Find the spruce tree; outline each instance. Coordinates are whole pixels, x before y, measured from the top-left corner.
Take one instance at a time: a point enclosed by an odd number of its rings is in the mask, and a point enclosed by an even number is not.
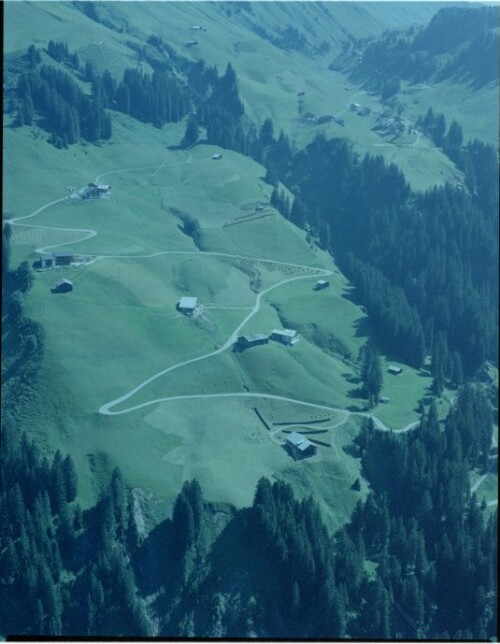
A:
[[[189,147],[195,144],[198,140],[199,136],[198,120],[196,114],[193,113],[188,116],[187,120],[185,133],[181,145],[184,147]]]

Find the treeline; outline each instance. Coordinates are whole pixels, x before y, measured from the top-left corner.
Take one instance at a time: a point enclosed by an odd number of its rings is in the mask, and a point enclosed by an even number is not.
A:
[[[120,111],[141,121],[161,127],[168,122],[177,122],[188,113],[190,104],[190,92],[168,69],[159,69],[150,74],[131,68],[125,70],[119,83],[107,69],[101,74],[96,72],[90,60],[81,67],[78,54],[70,52],[67,43],[49,41],[47,52],[56,62],[63,63],[76,71],[81,79],[91,84],[91,95],[86,95],[68,73],[48,65],[40,65],[41,59],[40,51],[31,44],[27,55],[31,70],[21,75],[18,82],[17,96],[18,104],[16,124],[20,126],[33,124],[36,112],[46,118],[38,123],[51,133],[50,142],[59,148],[76,143],[81,139],[91,142],[110,139],[112,135],[112,121],[107,109]]]
[[[404,31],[393,30],[385,32],[381,38],[368,41],[364,48],[361,61],[356,61],[352,74],[355,79],[369,79],[372,88],[384,91],[385,84],[391,80],[406,79],[414,82],[437,81],[456,76],[464,76],[478,84],[482,84],[498,79],[498,34],[496,30],[498,18],[496,9],[492,7],[464,8],[442,8],[424,29],[412,27]],[[346,57],[345,51],[338,61]]]
[[[90,96],[84,94],[77,83],[65,72],[48,65],[38,65],[35,58],[35,68],[21,75],[18,82],[17,94],[19,103],[16,120],[18,126],[33,125],[36,112],[46,118],[38,123],[51,133],[50,142],[60,148],[76,143],[81,139],[92,142],[102,139],[109,139],[112,134],[111,117],[105,113],[101,96],[97,94]],[[69,56],[66,45],[52,42],[52,56],[57,60],[66,60]]]
[[[418,50],[424,49],[435,55],[446,54],[439,75],[444,79],[456,73],[465,73],[479,82],[484,83],[498,78],[498,13],[495,8],[486,6],[473,8],[457,7],[443,8],[435,15],[426,28],[416,35],[414,48]]]
[[[251,30],[264,39],[269,41],[275,46],[286,51],[303,51],[307,46],[307,40],[301,31],[296,27],[288,25],[284,28],[280,28],[274,29],[272,33],[266,30],[261,24],[251,23],[250,26]],[[330,47],[328,41],[324,41],[320,44],[318,53],[325,53],[329,51]]]
[[[275,602],[264,601],[261,620],[265,625],[266,636],[291,638],[312,637],[322,639],[346,637],[346,599],[345,590],[341,585],[342,575],[336,555],[331,538],[322,521],[319,509],[310,497],[300,502],[296,500],[289,485],[278,482],[273,485],[266,479],[261,479],[257,487],[253,505],[245,517],[244,534],[272,571],[274,579],[272,590]]]
[[[239,96],[237,76],[232,66],[229,62],[224,73],[221,77],[215,67],[207,67],[203,61],[199,61],[191,66],[187,74],[189,86],[195,93],[193,99],[196,109],[196,124],[206,128],[206,139],[208,143],[237,151],[249,155],[253,138],[253,129],[243,125],[244,106]]]
[[[358,361],[360,364],[360,374],[362,385],[361,394],[368,399],[371,407],[378,403],[383,383],[383,376],[381,366],[380,357],[377,348],[372,343],[368,342],[361,347]]]
[[[89,511],[83,511],[76,500],[77,480],[74,465],[70,456],[63,457],[58,450],[52,460],[42,457],[36,446],[23,435],[19,447],[14,447],[12,436],[8,439],[2,429],[3,449],[7,439],[9,444],[7,453],[3,452],[1,468],[2,488],[0,495],[0,567],[1,571],[0,596],[0,616],[3,634],[50,635],[147,636],[151,631],[142,601],[138,598],[135,577],[130,565],[130,555],[137,543],[137,531],[130,508],[129,492],[123,484],[119,471],[115,469],[107,490],[102,493],[99,503]]]
[[[224,73],[221,77],[215,67],[206,66],[204,61],[188,64],[187,76],[189,88],[192,92],[192,100],[195,111],[189,117],[183,142],[184,145],[190,145],[198,141],[198,130],[200,126],[206,128],[206,142],[233,150],[251,157],[268,167],[267,182],[274,184],[278,178],[278,173],[285,176],[291,160],[292,150],[288,137],[281,130],[276,141],[274,137],[274,127],[271,119],[266,118],[261,127],[257,128],[245,115],[244,105],[239,95],[237,75],[229,62]]]
[[[114,93],[105,86],[103,88],[106,92],[108,101],[114,104],[114,108],[143,122],[151,123],[158,127],[162,127],[166,122],[177,122],[187,114],[190,104],[188,92],[177,80],[166,71],[154,71],[151,75],[131,68],[125,70],[121,82]],[[94,81],[99,84],[99,80]]]
[[[9,331],[5,336],[5,342],[12,354],[10,358],[7,354],[3,363],[4,370],[3,375],[4,381],[8,387],[17,387],[22,379],[26,381],[32,377],[43,354],[45,343],[45,333],[42,325],[29,317],[26,311],[25,297],[32,288],[34,281],[34,274],[28,262],[24,261],[15,269],[10,268],[11,247],[10,240],[13,232],[9,223],[3,225],[2,234],[2,308],[8,316],[9,323],[8,327]],[[16,368],[18,364],[26,364],[25,368],[20,371]],[[11,376],[15,376],[13,382],[9,381]]]
[[[274,186],[270,201],[285,217],[314,236],[324,248],[334,252],[342,268],[358,288],[361,301],[367,308],[374,330],[382,346],[396,352],[402,360],[416,367],[422,366],[426,355],[435,353],[440,359],[432,361],[436,392],[440,393],[446,381],[459,387],[465,376],[471,376],[486,359],[494,359],[497,347],[498,236],[496,224],[498,210],[497,157],[493,147],[474,140],[464,147],[461,128],[454,120],[446,132],[445,119],[428,112],[423,124],[442,144],[447,152],[464,171],[470,196],[465,191],[448,186],[432,189],[423,194],[412,194],[402,172],[393,164],[386,165],[381,157],[358,157],[344,140],[327,141],[320,135],[303,151],[295,152],[283,130],[276,137],[272,120],[265,119],[259,131],[245,125],[243,107],[239,99],[236,74],[229,64],[221,84],[215,70],[198,61],[190,70],[189,85],[197,92],[201,107],[188,120],[184,145],[198,141],[198,125],[206,126],[208,142],[250,155],[266,167],[266,181]],[[291,204],[279,182],[291,188],[296,196]]]
[[[78,484],[72,459],[57,452],[52,460],[42,457],[33,443],[20,435],[11,418],[2,432],[3,450],[0,501],[0,614],[4,633],[31,635],[228,637],[401,639],[486,639],[496,636],[496,516],[486,517],[486,508],[469,492],[468,468],[487,464],[492,433],[491,410],[481,390],[469,383],[460,391],[456,405],[441,429],[435,404],[422,417],[418,429],[399,436],[374,430],[372,421],[367,419],[354,443],[373,491],[364,503],[359,502],[349,524],[332,535],[325,526],[319,508],[311,498],[296,500],[288,483],[259,481],[252,506],[238,511],[227,505],[207,502],[197,481],[186,482],[176,499],[172,515],[146,535],[138,532],[134,499],[115,469],[95,506],[83,512],[76,499]],[[3,409],[11,409],[17,398],[11,397]]]
[[[448,185],[431,189],[424,193],[412,194],[402,172],[394,164],[386,165],[381,157],[358,157],[347,142],[319,137],[301,152],[288,151],[289,147],[273,137],[264,158],[269,174],[292,188],[296,196],[288,215],[289,219],[315,236],[323,246],[333,252],[342,269],[356,285],[361,302],[367,307],[373,326],[382,346],[396,352],[403,360],[420,368],[426,355],[434,352],[437,337],[444,343],[442,364],[436,371],[443,371],[445,379],[451,381],[474,373],[486,359],[494,359],[497,351],[498,232],[496,222],[498,209],[496,180],[498,163],[492,148],[477,141],[470,143],[463,155],[468,161],[467,182],[475,187],[473,195]],[[276,188],[273,192],[273,201],[284,215],[288,213],[283,194]],[[273,144],[285,154],[276,164],[273,160]]]
[[[442,147],[444,153],[464,172],[466,185],[470,192],[486,212],[492,212],[498,205],[499,190],[497,178],[499,169],[497,152],[493,146],[477,139],[469,140],[464,146],[462,126],[453,118],[447,132],[445,115],[440,113],[434,113],[430,107],[426,114],[417,119],[416,126],[421,127],[424,132],[438,147]]]
[[[393,626],[379,636],[386,637],[399,632],[405,637],[412,637],[412,624],[419,638],[464,640],[491,638],[496,628],[496,515],[486,515],[486,503],[479,504],[475,495],[470,493],[468,469],[478,465],[485,466],[490,452],[492,430],[491,409],[483,393],[470,384],[461,390],[456,406],[447,417],[443,431],[438,420],[435,402],[421,419],[419,428],[401,437],[376,431],[368,420],[357,440],[365,472],[373,488],[364,505],[359,503],[353,514],[348,530],[351,540],[364,543],[368,559],[377,563],[377,576],[384,588],[389,589],[393,604],[389,620]],[[382,596],[371,608],[376,622],[384,623],[387,613],[387,599]],[[374,636],[365,630],[360,636]]]
[[[98,505],[84,512],[77,501],[78,483],[73,459],[57,450],[53,458],[44,457],[35,444],[21,432],[21,426],[36,404],[44,357],[43,328],[27,316],[18,300],[32,285],[33,277],[26,262],[13,271],[4,258],[4,311],[2,347],[2,403],[0,482],[0,618],[3,634],[44,635],[147,635],[151,632],[142,601],[138,598],[135,578],[130,565],[130,555],[139,542],[130,493],[123,484],[119,471],[115,470],[108,485],[104,487]],[[3,249],[9,255],[9,233],[4,226]]]
[[[80,66],[80,60],[77,52],[71,53],[67,44],[63,42],[49,40],[47,50],[48,55],[53,58],[57,62],[65,62],[70,64],[74,69],[79,70]],[[31,44],[30,48],[34,46]],[[28,52],[30,52],[29,48]]]

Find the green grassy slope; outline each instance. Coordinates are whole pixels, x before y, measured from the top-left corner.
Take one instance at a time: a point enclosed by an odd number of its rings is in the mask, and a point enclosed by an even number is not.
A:
[[[427,21],[441,6],[437,3],[337,3],[331,6],[327,3],[252,3],[252,14],[221,3],[167,3],[144,2],[137,5],[126,2],[105,3],[104,19],[123,31],[114,31],[97,23],[65,3],[47,2],[40,10],[35,2],[42,29],[52,37],[68,40],[84,60],[89,58],[98,70],[108,68],[118,76],[123,68],[140,66],[145,71],[150,71],[149,67],[127,43],[138,44],[153,34],[161,37],[183,55],[192,60],[204,59],[208,64],[216,65],[221,73],[230,60],[237,73],[247,115],[260,126],[267,117],[272,117],[277,132],[281,127],[301,147],[311,141],[320,130],[330,136],[348,136],[360,153],[382,154],[386,160],[398,163],[407,174],[408,180],[417,189],[430,187],[436,181],[457,183],[457,173],[447,158],[430,145],[419,150],[386,143],[382,148],[373,132],[371,119],[364,119],[344,112],[359,90],[349,85],[345,78],[328,70],[328,65],[338,51],[340,42],[347,37],[364,37],[382,32],[386,28]],[[302,23],[310,27],[304,31],[311,41],[329,40],[331,44],[331,52],[319,56],[308,48],[303,52],[281,50],[252,30],[252,25],[265,26],[269,30]],[[12,1],[7,4],[6,18],[11,26],[4,45],[6,52],[19,50],[30,41],[26,18],[31,10],[30,3],[20,3],[19,11]],[[320,115],[325,113],[342,114],[347,123],[345,129],[335,124],[321,128],[299,120],[297,96],[298,91],[306,91],[303,109]],[[186,48],[185,43],[195,37],[198,43],[196,47]],[[201,25],[206,31],[190,31],[189,26]],[[366,104],[375,103],[375,97],[366,97]],[[72,38],[76,30],[80,30],[78,38]],[[88,34],[84,44],[82,34]]]
[[[293,349],[273,344],[240,353],[228,352],[161,377],[136,394],[121,407],[171,395],[256,391],[343,407],[364,404],[350,396],[356,365],[344,362],[328,344],[333,331],[355,356],[364,337],[355,335],[364,316],[358,307],[341,295],[348,285],[325,253],[306,244],[303,233],[278,216],[232,227],[222,226],[268,192],[261,167],[240,155],[225,152],[222,162],[206,162],[213,150],[202,145],[192,150],[189,164],[183,151],[169,152],[165,146],[173,137],[168,126],[162,133],[119,115],[113,144],[56,151],[41,138],[32,137],[29,130],[6,130],[5,201],[7,211],[22,217],[64,193],[66,185],[81,185],[103,171],[111,172],[112,198],[101,202],[57,204],[20,223],[54,227],[94,229],[98,235],[66,246],[76,251],[103,256],[88,266],[40,272],[28,300],[30,314],[43,323],[47,331],[47,352],[40,406],[35,417],[26,420],[31,432],[51,449],[57,446],[74,455],[82,485],[81,499],[85,506],[92,502],[100,480],[111,467],[119,465],[128,481],[166,500],[174,498],[184,477],[197,475],[207,489],[207,495],[241,504],[248,503],[259,476],[281,476],[296,483],[302,493],[313,493],[349,509],[358,497],[346,486],[337,485],[334,499],[326,482],[323,464],[316,476],[312,463],[296,465],[278,444],[270,440],[252,408],[263,400],[221,399],[166,403],[116,417],[103,417],[96,412],[102,404],[121,395],[164,368],[215,349],[223,343],[255,302],[255,278],[263,289],[282,280],[308,274],[306,269],[202,255],[178,227],[178,218],[166,210],[171,207],[187,210],[201,221],[206,249],[334,269],[330,292],[312,293],[317,276],[280,286],[266,296],[261,310],[244,329],[250,331],[269,330],[281,324],[278,313],[298,327],[304,338]],[[14,260],[34,259],[37,247],[60,243],[82,233],[14,226]],[[188,320],[174,311],[178,296],[195,293],[208,308],[200,321]],[[49,292],[55,278],[67,275],[76,287],[70,295],[54,296]],[[346,470],[358,467],[344,452],[322,447],[319,462],[340,456]],[[235,454],[244,454],[238,465],[240,484],[228,494],[228,481],[234,474],[221,465],[235,462]],[[282,417],[298,414],[293,403],[264,403],[283,407]],[[163,413],[162,431],[152,430],[148,419],[158,413]],[[237,174],[246,178],[240,190],[226,179]],[[420,390],[400,413],[411,414]],[[198,441],[200,429],[204,426],[212,442]],[[246,434],[260,436],[255,452]],[[301,419],[311,418],[315,411],[301,409]],[[221,201],[220,189],[231,185]],[[312,323],[318,325],[314,333],[307,332]],[[187,255],[167,254],[171,251],[185,251]],[[210,197],[219,189],[217,202]],[[191,456],[183,462],[186,448]],[[300,308],[302,297],[308,306]]]
[[[239,154],[199,144],[189,152],[167,148],[181,140],[185,124],[167,125],[161,130],[113,112],[112,142],[56,150],[37,127],[12,128],[7,117],[4,129],[4,211],[10,217],[25,217],[52,201],[68,195],[67,186],[81,187],[98,176],[113,186],[109,200],[54,205],[13,227],[13,263],[36,260],[36,249],[66,244],[63,249],[96,257],[92,264],[39,273],[27,300],[30,315],[45,326],[48,344],[37,405],[24,427],[49,451],[58,447],[73,454],[79,475],[82,505],[90,506],[106,473],[118,464],[128,484],[142,488],[167,504],[176,496],[184,479],[197,476],[208,499],[248,505],[261,475],[289,480],[299,494],[314,494],[333,523],[346,520],[357,499],[367,492],[364,480],[360,493],[349,489],[359,472],[359,462],[343,450],[358,430],[359,418],[332,413],[325,445],[308,462],[295,463],[280,445],[286,434],[267,431],[252,409],[257,406],[269,421],[308,421],[326,412],[292,403],[250,398],[220,398],[165,402],[113,417],[97,413],[101,405],[121,396],[163,369],[220,348],[254,305],[258,291],[293,277],[312,276],[276,287],[263,297],[261,310],[242,330],[249,332],[270,331],[284,323],[298,329],[302,340],[292,349],[272,343],[240,353],[229,351],[156,378],[117,409],[173,395],[258,392],[361,411],[365,403],[356,395],[357,354],[369,331],[365,313],[349,299],[349,285],[326,253],[307,243],[304,234],[269,207],[269,217],[248,221],[237,219],[270,199],[270,187],[263,180],[265,168]],[[308,58],[282,53],[222,15],[214,5],[168,4],[168,21],[157,22],[164,3],[120,4],[112,9],[130,18],[140,16],[135,29],[147,34],[156,32],[182,46],[181,26],[217,19],[220,32],[206,31],[209,62],[234,60],[247,104],[255,107],[254,117],[282,114],[276,123],[295,124],[295,92],[305,75],[319,106],[331,100],[322,80],[326,69],[314,71]],[[72,48],[87,48],[92,40],[106,40],[101,63],[130,64],[124,42],[134,34],[111,31],[63,3],[7,3],[6,50],[24,49],[33,40],[27,17],[38,19],[37,45],[43,37],[67,40]],[[430,383],[430,376],[406,368],[399,380],[387,378],[383,392],[392,402],[375,412],[390,426],[399,428],[418,418],[414,408]],[[201,222],[203,250],[251,257],[254,261],[203,255],[179,228],[178,210],[189,213]],[[181,295],[196,295],[206,307],[202,319],[188,320],[174,309]],[[329,291],[312,292],[317,275],[306,268],[262,263],[260,258],[332,270]],[[265,82],[251,78],[251,48],[235,49],[233,39],[258,45]],[[69,295],[51,295],[50,288],[59,277],[69,277],[76,287]],[[434,165],[418,179],[422,184],[451,169],[437,157]],[[360,145],[370,136],[367,122],[358,119]],[[343,90],[338,110],[354,90]],[[282,70],[282,85],[269,79]],[[220,162],[210,160],[215,151],[224,153]]]
[[[498,147],[499,125],[498,115],[499,95],[498,83],[490,83],[474,89],[470,83],[447,80],[439,83],[417,87],[407,84],[399,95],[400,102],[405,106],[405,114],[409,119],[414,119],[425,114],[431,105],[435,113],[444,113],[448,126],[455,118],[463,128],[464,140],[478,138]]]

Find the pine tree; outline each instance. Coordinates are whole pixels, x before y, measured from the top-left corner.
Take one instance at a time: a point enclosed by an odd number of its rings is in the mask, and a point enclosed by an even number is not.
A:
[[[306,223],[306,214],[303,206],[301,202],[297,196],[294,200],[290,213],[290,219],[294,224],[303,229]]]
[[[363,394],[370,399],[370,403],[374,404],[378,403],[379,398],[383,382],[383,378],[380,359],[378,352],[369,341],[362,348],[360,352],[361,362],[361,367],[360,372],[363,385]]]
[[[181,145],[184,147],[189,147],[195,144],[198,140],[199,136],[198,120],[196,114],[193,113],[188,116],[187,120],[185,133]]]
[[[445,381],[445,377],[447,369],[448,357],[448,349],[445,331],[438,331],[434,337],[434,343],[432,353],[431,373],[433,374],[433,390],[436,396],[440,396],[443,392]]]
[[[271,205],[279,210],[279,193],[277,185],[275,185],[271,194],[270,201]]]
[[[266,118],[261,128],[259,139],[261,148],[264,149],[269,147],[275,142],[274,137],[274,127],[272,119]]]
[[[12,229],[9,223],[4,223],[2,230],[2,276],[5,280],[10,267],[11,245],[10,240],[12,236]],[[5,281],[4,283],[4,289],[5,287]]]
[[[195,538],[195,522],[192,508],[184,491],[181,491],[176,500],[172,517],[175,539],[175,547],[181,556],[193,545]]]
[[[67,560],[71,557],[76,537],[74,526],[73,510],[67,503],[63,503],[59,512],[57,536],[62,555]]]
[[[78,484],[76,471],[73,459],[68,454],[62,463],[62,470],[64,479],[64,483],[66,491],[66,498],[67,502],[71,502],[76,499]]]

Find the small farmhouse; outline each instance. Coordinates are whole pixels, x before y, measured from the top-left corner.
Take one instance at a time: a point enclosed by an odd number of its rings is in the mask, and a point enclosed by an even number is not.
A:
[[[277,330],[273,330],[271,335],[271,339],[286,345],[292,345],[296,344],[299,340],[297,331],[289,329],[285,329]]]
[[[380,403],[382,403],[386,404],[390,402],[390,398],[388,397],[383,396],[381,397],[380,398]]]
[[[238,337],[238,345],[242,348],[248,348],[254,346],[260,345],[267,344],[269,340],[269,334],[257,333],[255,334],[249,334]]]
[[[353,102],[353,103],[350,104],[350,110],[352,111],[356,111],[360,109],[361,107],[362,106],[358,103]]]
[[[97,183],[91,182],[85,188],[81,189],[78,193],[82,199],[102,199],[108,197],[110,193],[111,186]]]
[[[54,253],[55,265],[58,266],[68,265],[72,264],[75,258],[74,253],[68,252],[58,252]]]
[[[185,43],[185,45],[186,47],[190,47],[194,46],[198,44],[198,41],[194,40],[193,41],[189,41]]]
[[[196,310],[197,304],[197,297],[182,297],[177,304],[177,309],[181,312],[188,316],[192,316]]]
[[[325,289],[329,287],[329,282],[325,280],[319,280],[316,282],[315,289],[316,290],[321,290]]]
[[[51,253],[41,253],[39,254],[40,262],[40,267],[43,269],[47,268],[51,268],[55,266],[55,258],[53,254]]]
[[[71,265],[74,261],[75,257],[74,253],[69,252],[47,253],[41,252],[43,253],[39,253],[40,263],[40,268],[44,269],[49,268],[53,268],[56,266],[64,266]]]
[[[398,375],[402,373],[403,369],[401,367],[393,366],[395,365],[390,365],[388,369],[388,372],[394,375]]]
[[[287,436],[286,445],[295,457],[302,458],[315,455],[317,452],[317,446],[300,434],[296,432],[292,432]]]
[[[64,293],[69,292],[73,290],[73,283],[69,280],[65,278],[63,278],[55,283],[53,290],[53,292],[58,293]]]
[[[222,159],[222,154],[218,153],[219,154],[213,154],[211,158],[213,159],[211,160],[217,160]]]

